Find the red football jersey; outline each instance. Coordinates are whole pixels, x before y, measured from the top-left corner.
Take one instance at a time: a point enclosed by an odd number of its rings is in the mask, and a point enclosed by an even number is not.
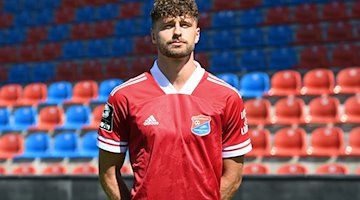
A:
[[[156,62],[149,73],[144,73],[115,88],[111,93],[105,107],[99,131],[98,142],[99,148],[116,153],[124,153],[128,148],[134,175],[134,184],[131,191],[132,199],[145,199],[149,200],[174,199],[194,200],[205,199],[220,199],[220,182],[222,174],[222,159],[243,155],[252,150],[251,143],[247,132],[246,115],[241,97],[235,89],[223,81],[208,73],[196,62],[197,68],[180,91],[176,91],[159,69]]]

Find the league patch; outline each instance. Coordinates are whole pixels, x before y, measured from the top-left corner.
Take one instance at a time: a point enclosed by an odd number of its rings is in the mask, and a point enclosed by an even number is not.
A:
[[[104,112],[103,110],[102,118],[100,124],[100,128],[107,131],[111,132],[113,129],[113,116],[114,110],[112,106],[108,103],[106,103],[104,107]]]
[[[191,132],[197,135],[202,136],[208,135],[211,131],[210,123],[211,119],[211,117],[203,115],[199,115],[197,116],[192,116],[191,119],[192,121]]]

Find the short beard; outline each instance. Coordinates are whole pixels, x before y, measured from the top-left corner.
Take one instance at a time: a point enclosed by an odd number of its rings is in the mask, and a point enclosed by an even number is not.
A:
[[[161,53],[167,57],[172,58],[181,58],[188,57],[192,53],[194,49],[194,45],[192,45],[186,46],[186,49],[182,51],[175,51],[169,48],[165,48],[168,46],[162,45],[158,46],[158,48]]]

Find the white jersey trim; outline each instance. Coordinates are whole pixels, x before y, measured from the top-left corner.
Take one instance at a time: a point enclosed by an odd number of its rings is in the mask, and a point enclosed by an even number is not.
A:
[[[140,75],[131,79],[130,79],[122,84],[116,87],[112,90],[110,94],[112,95],[110,96],[114,96],[114,94],[119,90],[126,87],[143,81],[147,79],[146,75],[144,74],[146,73],[144,73]]]
[[[238,150],[225,152],[222,153],[222,157],[224,158],[228,158],[233,157],[240,156],[244,155],[252,150],[252,145],[250,144],[249,143],[246,147]]]
[[[125,153],[127,150],[127,146],[115,146],[104,143],[99,140],[98,139],[97,145],[99,148],[110,152],[117,153]]]
[[[250,139],[246,140],[246,141],[236,145],[225,147],[224,146],[223,151],[229,151],[234,150],[245,147],[246,146],[251,143],[251,140]]]
[[[98,140],[114,145],[121,146],[128,145],[128,142],[120,142],[105,138],[99,135],[98,138]]]

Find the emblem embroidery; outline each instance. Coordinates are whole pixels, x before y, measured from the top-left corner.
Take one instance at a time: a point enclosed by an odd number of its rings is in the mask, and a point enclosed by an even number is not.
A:
[[[114,110],[112,106],[108,103],[106,103],[104,107],[104,112],[103,110],[102,118],[100,124],[100,128],[105,130],[111,132],[113,128],[113,116]]]
[[[210,123],[211,119],[211,117],[203,115],[199,115],[197,116],[192,116],[191,119],[192,121],[191,132],[197,135],[202,136],[208,135],[211,131]]]

